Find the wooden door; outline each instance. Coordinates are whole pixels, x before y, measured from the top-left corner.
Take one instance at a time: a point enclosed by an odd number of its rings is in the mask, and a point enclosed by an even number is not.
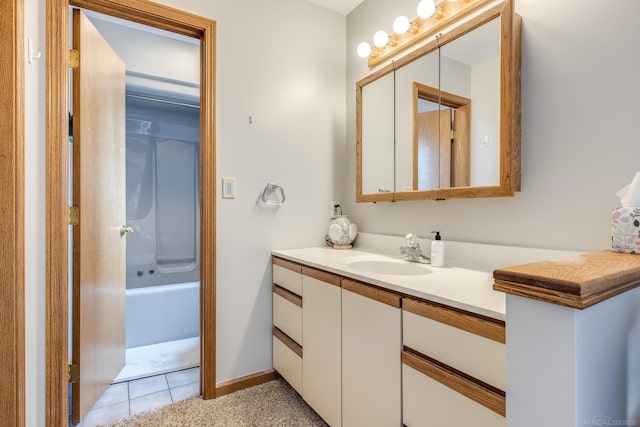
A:
[[[470,144],[471,140],[470,121],[470,104],[467,103],[458,107],[453,110],[454,136],[451,146],[452,166],[452,173],[451,182],[453,187],[459,187],[470,186]]]
[[[72,354],[73,364],[79,366],[79,380],[72,385],[72,419],[75,424],[81,420],[125,365],[125,332],[126,242],[119,229],[125,224],[125,66],[84,14],[78,10],[73,11],[73,45],[80,53],[80,64],[73,72],[73,202],[80,212],[79,224],[73,227],[73,322]]]
[[[451,187],[451,109],[442,109],[417,114],[417,150],[417,154],[414,158],[414,190],[426,190]]]

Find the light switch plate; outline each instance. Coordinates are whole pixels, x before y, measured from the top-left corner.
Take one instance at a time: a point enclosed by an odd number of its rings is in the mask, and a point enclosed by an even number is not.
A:
[[[234,199],[236,197],[235,178],[222,178],[222,198],[230,199]]]

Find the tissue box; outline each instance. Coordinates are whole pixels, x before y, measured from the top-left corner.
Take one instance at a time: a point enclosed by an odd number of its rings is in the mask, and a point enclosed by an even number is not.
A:
[[[640,207],[627,207],[623,208],[615,208],[612,214],[612,251],[635,254],[640,254]]]

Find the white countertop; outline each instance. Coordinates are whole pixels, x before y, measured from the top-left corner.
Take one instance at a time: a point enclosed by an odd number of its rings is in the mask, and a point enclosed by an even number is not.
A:
[[[356,249],[338,250],[328,247],[313,247],[301,249],[273,250],[272,254],[279,257],[388,289],[500,320],[505,320],[505,294],[492,290],[493,282],[492,272],[483,271],[453,266],[438,268],[422,264],[415,264],[415,268],[422,267],[429,270],[429,274],[419,275],[378,274],[351,268],[346,264],[351,260],[380,258],[405,262],[400,255],[397,256]]]

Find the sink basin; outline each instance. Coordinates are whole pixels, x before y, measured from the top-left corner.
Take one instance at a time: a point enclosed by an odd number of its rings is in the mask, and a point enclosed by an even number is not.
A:
[[[430,274],[431,270],[424,264],[414,263],[402,260],[384,259],[361,259],[344,262],[346,266],[352,269],[375,274],[398,275],[408,275],[413,276]]]

